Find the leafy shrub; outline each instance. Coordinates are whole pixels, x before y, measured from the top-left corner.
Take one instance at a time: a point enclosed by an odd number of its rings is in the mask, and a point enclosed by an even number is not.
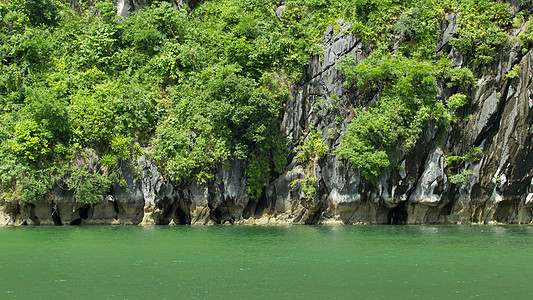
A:
[[[497,50],[506,46],[507,36],[505,29],[510,23],[510,12],[507,8],[508,4],[484,0],[460,1],[459,28],[455,33],[458,37],[452,37],[450,40],[451,45],[461,52],[472,55],[474,67],[479,67],[491,62],[496,58]]]
[[[102,152],[110,143],[111,139],[115,134],[131,136],[140,140],[147,139],[152,131],[155,116],[154,101],[150,98],[153,94],[144,87],[132,83],[114,82],[106,82],[97,85],[92,89],[83,89],[73,96],[70,108],[72,116],[72,124],[75,136],[83,145],[95,148]]]
[[[479,147],[473,146],[471,146],[464,154],[459,156],[457,155],[447,155],[445,158],[446,162],[449,164],[453,162],[460,161],[460,162],[469,161],[473,161],[475,162],[480,160],[479,155],[482,151]]]
[[[15,153],[19,153],[24,157],[31,161],[35,161],[45,154],[49,152],[48,138],[41,130],[35,121],[31,120],[27,120],[16,124],[14,128],[15,130],[13,136],[12,149]]]
[[[274,94],[251,79],[240,75],[241,68],[237,66],[216,67],[212,69],[205,70],[206,82],[199,82],[200,86],[193,86],[179,90],[174,90],[171,96],[172,112],[158,128],[153,155],[171,175],[174,180],[184,180],[192,178],[196,174],[208,174],[215,165],[223,162],[231,157],[248,160],[247,174],[249,192],[254,197],[258,197],[262,189],[267,183],[271,171],[280,170],[279,166],[271,166],[272,158],[283,152],[278,140],[280,135],[277,125],[277,116],[279,109],[279,103]],[[192,91],[201,91],[198,95]]]
[[[355,59],[347,59],[339,66],[339,70],[346,75],[346,86],[356,84],[359,89],[368,92],[379,92],[381,96],[379,100],[366,109],[361,109],[356,112],[356,116],[343,135],[342,142],[334,153],[340,157],[349,160],[353,166],[361,170],[363,177],[372,181],[376,181],[384,168],[390,168],[392,164],[392,152],[399,148],[408,151],[417,140],[423,128],[433,122],[437,125],[444,126],[450,122],[453,116],[453,111],[459,106],[465,103],[466,97],[458,96],[452,97],[447,109],[443,102],[437,100],[436,77],[439,68],[429,62],[408,59],[400,55],[394,56],[375,52],[367,59],[358,64]]]
[[[508,73],[506,76],[507,78],[512,79],[516,78],[520,75],[518,73],[520,66],[521,65],[517,64],[512,67],[512,68]]]
[[[461,185],[463,185],[466,179],[466,176],[464,174],[458,173],[460,174],[457,174],[449,176],[449,179],[452,184]]]
[[[73,190],[75,201],[82,203],[96,203],[103,200],[104,193],[111,187],[112,183],[116,182],[116,174],[103,172],[99,168],[98,158],[92,151],[82,151],[71,161],[67,170],[61,178],[62,184],[68,189]]]
[[[463,185],[469,176],[476,174],[472,171],[464,168],[465,162],[476,162],[480,160],[480,155],[483,151],[478,147],[472,146],[462,155],[446,155],[445,160],[447,168],[452,171],[448,174],[448,178],[452,184]]]
[[[531,18],[524,24],[523,31],[518,35],[519,41],[521,46],[525,48],[529,48],[530,45],[533,41],[533,18]]]
[[[317,178],[315,176],[315,169],[319,159],[329,152],[329,148],[322,140],[322,131],[318,131],[312,128],[307,134],[303,134],[301,138],[300,145],[296,146],[294,150],[298,153],[297,155],[298,163],[303,166],[304,174],[304,178],[299,178],[291,182],[291,188],[294,188],[299,183],[304,193],[305,199],[310,200],[314,198],[315,194],[315,186],[317,182]]]

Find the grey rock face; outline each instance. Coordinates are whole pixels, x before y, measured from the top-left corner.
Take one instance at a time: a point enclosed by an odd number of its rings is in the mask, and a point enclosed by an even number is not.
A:
[[[531,52],[522,58],[515,46],[494,65],[498,73],[482,77],[472,94],[472,100],[464,115],[471,115],[470,120],[459,127],[454,127],[445,134],[443,145],[433,130],[427,129],[413,150],[408,153],[398,153],[396,161],[400,167],[385,173],[375,185],[362,180],[357,170],[353,170],[348,163],[330,155],[322,159],[315,175],[318,179],[316,201],[306,208],[320,214],[311,221],[326,223],[340,221],[346,224],[357,223],[489,223],[494,222],[517,223],[530,223],[532,219],[531,205],[532,201],[531,184],[533,161],[531,153],[532,126],[530,109],[533,105],[531,93]],[[298,87],[293,99],[284,110],[282,127],[286,134],[295,144],[303,132],[311,127],[324,131],[323,139],[333,151],[340,142],[339,135],[333,133],[333,139],[327,139],[327,131],[344,131],[351,119],[350,110],[356,106],[367,105],[370,99],[361,99],[357,91],[346,90],[342,85],[344,78],[333,67],[349,53],[361,60],[370,52],[353,37],[333,34],[329,27],[324,36],[325,47],[323,60],[311,59],[306,78]],[[449,182],[444,154],[461,154],[466,152],[472,145],[483,150],[479,161],[467,162],[463,168],[469,172],[463,184],[454,184]],[[457,28],[456,15],[452,12],[442,24],[439,50],[451,58],[454,66],[459,67],[464,63],[465,58],[457,53],[447,42]],[[268,197],[288,203],[296,203],[286,190],[279,187],[290,185],[298,168],[295,158],[287,168],[287,173],[275,180],[273,186],[267,190]],[[332,109],[317,112],[315,105],[318,99],[327,99],[334,94],[340,97]],[[516,63],[520,64],[520,77],[511,81],[504,76]],[[440,83],[442,95],[450,95],[446,87]],[[277,208],[287,210],[288,204]],[[332,121],[344,117],[341,123]]]
[[[117,0],[115,6],[116,4],[117,10],[117,15],[121,17],[127,17],[129,16],[131,12],[138,11],[140,8],[138,1],[132,0]]]
[[[128,17],[132,13],[144,9],[148,5],[149,5],[151,1],[143,0],[116,0],[115,5],[117,8],[117,15],[121,17]],[[196,7],[201,0],[169,0],[173,7],[178,9],[182,9],[185,7],[185,3],[190,9]]]

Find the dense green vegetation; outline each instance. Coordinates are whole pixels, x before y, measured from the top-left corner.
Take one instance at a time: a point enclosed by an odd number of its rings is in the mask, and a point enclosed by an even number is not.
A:
[[[342,158],[348,159],[355,167],[360,169],[363,177],[371,181],[376,181],[384,169],[394,168],[394,152],[398,150],[409,151],[418,139],[423,129],[428,126],[444,129],[448,128],[451,123],[460,120],[455,114],[457,109],[468,103],[468,95],[474,84],[476,75],[481,76],[496,58],[500,50],[510,47],[512,40],[506,31],[513,26],[523,26],[525,12],[517,16],[511,26],[511,13],[508,9],[508,4],[495,1],[466,0],[462,1],[401,1],[389,4],[398,11],[402,11],[393,27],[397,39],[403,40],[395,53],[391,55],[393,37],[389,36],[383,40],[378,37],[373,40],[377,47],[370,57],[360,63],[349,57],[339,66],[339,70],[345,74],[347,79],[344,85],[351,86],[356,85],[361,91],[380,96],[378,100],[367,108],[358,110],[355,119],[348,127],[341,144],[335,153]],[[444,18],[444,13],[459,11],[458,18],[459,28],[449,42],[456,50],[467,58],[466,65],[460,68],[451,68],[451,62],[446,58],[447,53],[441,56],[437,53],[438,21]],[[456,92],[447,99],[439,99],[437,91],[437,80],[444,82]],[[527,40],[527,31],[520,36],[523,47]]]
[[[484,67],[495,59],[496,50],[508,47],[507,29],[526,23],[527,30],[519,38],[525,48],[532,40],[528,14],[522,13],[513,19],[503,3],[486,0],[385,0],[292,0],[275,14],[280,2],[272,0],[207,0],[193,10],[177,10],[164,1],[150,1],[151,5],[125,19],[117,17],[113,1],[83,1],[75,10],[61,0],[1,0],[0,5],[0,128],[0,201],[33,201],[50,197],[53,184],[73,192],[76,202],[97,203],[113,182],[122,182],[121,166],[146,152],[155,159],[165,175],[174,181],[205,180],[211,178],[215,167],[233,158],[247,161],[248,192],[257,198],[272,176],[284,170],[288,149],[279,127],[279,115],[284,102],[290,98],[290,89],[300,78],[310,56],[321,52],[321,34],[328,25],[339,26],[336,20],[340,18],[352,24],[349,31],[373,45],[376,53],[359,65],[349,58],[339,67],[347,76],[347,85],[357,85],[368,93],[380,93],[380,99],[367,110],[361,110],[348,129],[336,155],[348,159],[369,179],[375,179],[383,168],[391,168],[391,152],[398,148],[409,149],[416,141],[423,127],[432,124],[444,127],[456,120],[453,111],[468,101],[466,96],[475,76],[485,71]],[[437,58],[438,23],[448,12],[461,9],[458,34],[450,43],[467,56],[469,68],[451,69],[449,60]],[[309,142],[303,141],[297,150],[317,152],[298,155],[300,162],[308,167],[329,150],[316,142],[318,135],[313,130]],[[445,102],[436,95],[436,79],[456,85],[460,93]],[[396,50],[393,42],[401,39]]]

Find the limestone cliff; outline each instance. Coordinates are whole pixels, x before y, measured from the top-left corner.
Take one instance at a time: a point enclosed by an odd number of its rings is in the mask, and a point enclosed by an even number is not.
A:
[[[383,173],[377,183],[369,183],[349,163],[334,156],[331,151],[314,165],[314,174],[317,178],[316,192],[312,200],[306,200],[299,184],[291,186],[295,179],[304,177],[304,173],[293,150],[305,131],[313,127],[323,132],[322,140],[333,150],[340,144],[341,136],[353,117],[354,108],[369,105],[373,100],[356,89],[343,87],[344,78],[335,67],[347,55],[355,56],[359,61],[371,54],[372,48],[357,37],[343,33],[350,26],[339,21],[340,31],[331,26],[323,34],[324,55],[312,57],[302,81],[294,87],[291,99],[285,105],[281,115],[281,130],[291,142],[285,172],[272,180],[259,199],[251,199],[246,190],[245,162],[233,160],[220,167],[213,178],[204,182],[182,183],[171,182],[164,178],[149,157],[141,157],[122,169],[126,184],[115,184],[100,203],[90,205],[71,202],[72,195],[58,186],[54,188],[53,199],[31,204],[6,203],[0,207],[0,224],[226,224],[413,224],[436,223],[531,223],[533,219],[533,86],[533,52],[522,53],[517,45],[502,53],[492,67],[493,72],[487,72],[473,89],[470,102],[461,112],[462,120],[442,134],[431,128],[425,129],[415,147],[406,153],[399,151],[395,154],[398,167]],[[439,55],[448,56],[456,67],[460,67],[465,59],[448,44],[457,26],[457,14],[451,13],[441,24],[441,35],[438,43]],[[460,169],[469,170],[463,182],[455,183],[449,178],[455,167],[445,160],[446,154],[465,152],[473,146],[480,149],[477,161],[466,162]],[[138,1],[118,1],[118,13],[124,15],[137,5]],[[446,98],[450,93],[450,88],[439,82],[440,96]],[[518,77],[510,78],[506,76],[515,64],[519,65]],[[319,101],[327,101],[327,106],[318,106]]]

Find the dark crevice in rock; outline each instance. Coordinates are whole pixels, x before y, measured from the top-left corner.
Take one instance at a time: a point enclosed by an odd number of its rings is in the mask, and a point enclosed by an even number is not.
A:
[[[54,223],[54,225],[59,226],[63,225],[62,224],[62,223],[59,211],[54,207],[51,212],[51,216]]]
[[[509,219],[511,215],[515,205],[512,201],[503,201],[499,203],[498,203],[497,207],[493,215],[493,220],[497,221],[498,222],[506,222],[513,221]]]
[[[227,199],[224,201],[214,209],[212,214],[211,215],[211,219],[214,223],[219,224],[223,224],[227,222],[228,222],[233,225],[236,220],[235,213],[235,211],[237,208],[235,204],[232,200]],[[242,212],[241,214],[238,215],[242,215]]]
[[[30,207],[30,214],[29,218],[32,220],[34,225],[38,225],[40,224],[40,220],[39,219],[36,215],[35,210],[36,210],[36,206],[33,204],[28,204]]]
[[[447,216],[451,215],[452,209],[454,207],[455,203],[454,199],[451,199],[453,200],[444,205],[440,212],[440,215],[443,216]]]
[[[256,204],[254,215],[256,216],[260,216],[264,214],[269,208],[270,206],[269,200],[266,196],[267,195],[263,192],[258,200],[257,205]],[[269,199],[274,202],[271,204],[273,205],[275,204],[275,194],[273,199]]]
[[[165,199],[165,201],[158,201],[156,205],[157,209],[161,211],[162,212],[158,217],[156,220],[156,225],[168,225],[171,223],[171,219],[173,215],[174,207],[174,206],[169,203],[168,199]]]
[[[327,207],[327,205],[324,201],[320,201],[310,212],[310,214],[306,221],[303,223],[306,225],[317,225],[320,220],[324,212]]]
[[[77,218],[79,219],[75,219],[70,222],[69,225],[80,225],[82,221],[82,218]]]
[[[480,223],[485,221],[484,218],[485,215],[484,215],[486,204],[487,206],[487,200],[486,200],[479,203],[471,203],[471,207],[473,207],[473,212],[471,220],[474,223]]]
[[[217,224],[221,224],[222,216],[223,215],[222,210],[220,206],[218,206],[213,212],[211,215],[211,220]]]
[[[327,195],[329,195],[330,191],[329,191],[325,182],[323,178],[321,178],[318,183],[318,190],[317,197],[320,197],[319,203],[315,206],[317,208],[316,209],[313,214],[308,220],[309,223],[305,223],[308,224],[318,224],[322,218],[322,217],[328,208],[327,199]],[[325,160],[323,158],[318,164],[323,166],[325,164]]]
[[[457,188],[451,188],[454,190],[450,190],[450,192],[443,195],[443,198],[447,198],[451,199],[450,201],[443,206],[439,213],[442,216],[446,216],[451,215],[453,207],[454,207],[457,200]]]
[[[406,207],[407,203],[407,201],[402,201],[395,207],[391,209],[390,210],[387,217],[387,224],[390,225],[401,225],[406,223],[407,221],[408,215]]]
[[[346,224],[350,224],[348,223],[353,222],[352,220],[355,214],[359,208],[361,206],[357,205],[354,205],[354,208],[351,214],[348,218],[347,218],[342,221]]]
[[[81,219],[86,219],[88,218],[90,207],[91,209],[90,205],[86,205],[79,208],[78,209],[78,214],[79,214]]]
[[[181,206],[177,206],[175,213],[176,219],[179,222],[176,224],[183,225],[190,225],[191,221],[190,214],[184,211]]]
[[[425,169],[425,167],[428,155],[427,156],[427,152],[424,152],[424,154],[421,159],[420,162],[420,164],[418,168],[418,174],[417,174],[415,186],[416,186],[416,182],[417,184],[421,179],[423,176]],[[408,197],[407,199],[409,199]]]
[[[113,202],[113,207],[115,214],[116,212],[115,220],[118,220],[119,209],[117,201],[113,201],[112,204]]]
[[[480,183],[475,183],[472,187],[471,192],[470,194],[472,199],[478,199],[482,198],[485,193],[486,195],[486,192],[484,192],[483,188],[482,188]]]
[[[303,85],[308,84],[315,80],[315,79],[320,77],[331,68],[336,66],[338,60],[335,60],[335,62],[326,66],[322,68],[320,72],[314,74],[310,77],[307,77],[305,81],[300,85]],[[362,40],[357,40],[352,47],[341,53],[336,54],[342,56],[353,51],[356,47],[360,45],[361,41]],[[320,59],[317,55],[315,59]],[[313,59],[311,59],[311,65]],[[309,72],[307,72],[307,75],[309,75]]]
[[[73,225],[79,225],[81,224],[83,220],[87,219],[89,215],[90,205],[86,205],[79,207],[77,210],[78,216],[79,214],[79,218],[73,220],[68,224]]]
[[[250,200],[245,207],[243,211],[242,216],[245,219],[247,219],[253,216],[256,210],[258,202],[260,202],[257,200]]]
[[[276,185],[272,185],[272,191],[267,198],[267,195],[265,195],[265,197],[269,203],[270,207],[268,211],[269,214],[274,214],[277,201],[278,198],[277,193]],[[256,207],[256,213],[258,216],[259,212]],[[258,206],[259,208],[259,205]]]

